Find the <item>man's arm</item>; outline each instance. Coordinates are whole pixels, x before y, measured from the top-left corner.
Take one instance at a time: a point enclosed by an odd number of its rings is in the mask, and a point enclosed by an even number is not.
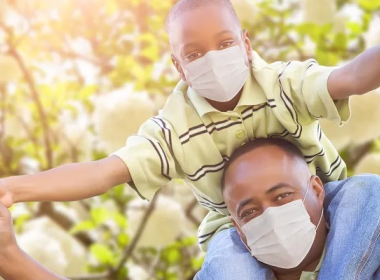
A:
[[[328,80],[328,89],[331,96],[334,100],[344,99],[352,95],[360,95],[368,92],[380,87],[380,45],[369,49],[358,56],[346,65],[339,68],[332,72]]]
[[[0,275],[6,280],[18,280],[22,279],[35,280],[68,280],[67,278],[61,277],[49,271],[43,267],[35,261],[29,256],[19,248],[15,248],[14,250],[10,250],[7,254],[0,256]]]
[[[20,249],[17,244],[13,228],[11,215],[8,209],[0,203],[0,276],[7,280],[18,280],[22,279],[35,280],[63,280],[67,278],[60,277],[50,272],[41,266]]]
[[[103,194],[113,187],[120,184],[130,182],[131,178],[128,168],[122,160],[116,156],[112,156],[98,161],[69,164],[36,174],[11,177],[0,180],[0,202],[9,207],[15,202],[38,201],[70,201],[79,200]]]

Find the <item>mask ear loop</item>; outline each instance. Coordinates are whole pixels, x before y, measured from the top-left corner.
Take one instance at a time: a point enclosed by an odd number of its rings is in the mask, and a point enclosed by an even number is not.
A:
[[[242,239],[239,233],[239,237],[241,241],[248,251],[252,254],[251,250]],[[243,229],[241,228],[239,224],[232,216],[231,214],[231,218],[233,219],[240,230],[240,231],[244,233]]]
[[[320,218],[318,223],[316,227],[316,231],[317,230],[321,222],[323,216],[324,210],[322,205],[322,209]],[[302,202],[304,203],[305,201],[310,188],[310,181],[309,181],[306,193],[304,198]],[[324,193],[324,188],[323,191]]]
[[[323,204],[322,206],[321,215],[318,223],[316,227],[316,231],[317,230],[321,222],[324,212]],[[324,190],[323,188],[323,192],[324,194]]]

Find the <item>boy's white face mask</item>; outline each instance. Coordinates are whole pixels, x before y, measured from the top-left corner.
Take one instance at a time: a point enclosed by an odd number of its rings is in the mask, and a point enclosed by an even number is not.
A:
[[[191,85],[192,89],[196,91],[199,95],[208,99],[220,102],[227,102],[231,100],[239,93],[246,81],[249,73],[249,68],[247,64],[246,56],[238,45],[223,50],[215,51],[210,51],[202,57],[190,63],[184,67],[187,79]]]
[[[306,194],[303,200],[299,199],[278,207],[271,207],[266,209],[263,214],[242,226],[241,230],[246,236],[248,249],[254,257],[263,263],[280,268],[288,269],[296,267],[302,262],[310,250],[313,244],[316,235],[316,231],[321,221],[323,214],[323,207],[322,209],[321,216],[317,226],[312,223],[309,215],[303,203],[309,190],[309,185]]]

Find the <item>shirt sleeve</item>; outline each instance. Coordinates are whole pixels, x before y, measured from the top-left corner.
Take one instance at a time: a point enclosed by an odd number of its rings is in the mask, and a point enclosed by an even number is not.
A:
[[[315,119],[323,118],[328,119],[340,126],[349,120],[350,114],[349,99],[333,100],[328,90],[327,84],[329,76],[337,67],[326,67],[318,65],[316,61],[311,59],[304,62],[287,62],[289,63],[278,62],[274,63],[270,66],[275,69],[280,87],[281,94],[284,101],[292,104],[298,112],[304,115],[307,113]]]
[[[153,198],[155,192],[175,178],[182,178],[182,172],[175,158],[175,154],[181,155],[182,150],[180,146],[179,140],[174,130],[168,122],[158,117],[154,117],[146,122],[141,126],[137,135],[133,135],[128,138],[125,147],[113,153],[124,161],[128,168],[132,179],[131,187],[135,189],[141,197],[149,200]]]

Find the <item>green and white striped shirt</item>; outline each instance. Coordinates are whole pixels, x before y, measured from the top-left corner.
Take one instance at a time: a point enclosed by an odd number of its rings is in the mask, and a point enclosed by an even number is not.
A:
[[[348,120],[350,113],[348,100],[333,101],[327,89],[327,79],[334,68],[319,66],[315,60],[309,60],[305,62],[276,62],[269,65],[254,52],[254,58],[251,65],[251,73],[244,87],[240,101],[233,111],[221,112],[212,107],[204,98],[198,95],[181,80],[176,87],[159,116],[150,119],[142,125],[137,135],[131,136],[127,141],[126,146],[115,153],[125,162],[131,173],[134,188],[146,199],[151,199],[157,190],[173,179],[183,179],[192,190],[201,205],[209,210],[199,229],[199,243],[202,250],[206,251],[208,242],[213,235],[223,229],[232,227],[227,209],[221,193],[221,178],[224,166],[235,149],[247,142],[256,138],[277,137],[285,138],[294,143],[301,149],[313,174],[319,175],[324,182],[346,178],[346,166],[336,150],[323,133],[318,121],[319,118],[327,118],[340,125]]]

